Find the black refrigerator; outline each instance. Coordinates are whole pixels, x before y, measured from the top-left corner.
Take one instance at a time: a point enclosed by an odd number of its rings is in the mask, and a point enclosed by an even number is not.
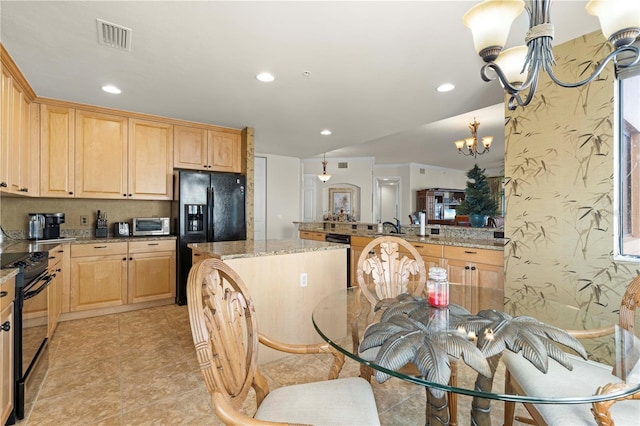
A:
[[[173,204],[173,213],[177,220],[177,275],[176,304],[183,305],[187,303],[186,288],[187,279],[192,263],[192,252],[186,245],[190,243],[204,242],[246,240],[246,177],[238,174],[189,171],[177,171],[176,176],[176,191],[175,196],[177,200]]]

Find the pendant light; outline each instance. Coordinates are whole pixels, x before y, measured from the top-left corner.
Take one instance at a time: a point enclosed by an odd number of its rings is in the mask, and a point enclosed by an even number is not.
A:
[[[323,170],[322,174],[317,175],[319,180],[323,182],[327,182],[331,177],[331,175],[326,173],[326,167],[328,163],[326,160],[326,153],[323,153],[323,159],[322,164]]]

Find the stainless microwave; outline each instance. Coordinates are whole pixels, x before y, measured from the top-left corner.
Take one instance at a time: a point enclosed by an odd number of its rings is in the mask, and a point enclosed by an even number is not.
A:
[[[170,218],[166,217],[155,217],[153,218],[133,218],[132,235],[135,236],[143,236],[166,235],[170,235]]]

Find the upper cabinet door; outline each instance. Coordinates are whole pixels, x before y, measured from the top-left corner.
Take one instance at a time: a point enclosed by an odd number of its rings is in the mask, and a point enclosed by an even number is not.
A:
[[[129,174],[128,178],[129,188],[128,197],[136,199],[171,200],[173,193],[172,179],[173,173],[173,125],[137,119],[129,119]]]
[[[209,159],[208,164],[210,165],[209,170],[215,171],[240,173],[241,169],[240,158],[241,139],[239,134],[219,131],[214,131],[210,130],[208,133],[208,153]]]
[[[175,143],[174,150],[174,167],[179,168],[195,170],[209,170],[207,162],[207,130],[198,128],[194,128],[176,125],[174,128],[174,139]]]
[[[40,192],[41,196],[74,198],[74,179],[75,110],[70,108],[43,105],[40,108]]]
[[[76,110],[76,124],[75,171],[76,177],[75,196],[85,198],[120,199],[128,197],[127,186],[127,118],[119,116]]]

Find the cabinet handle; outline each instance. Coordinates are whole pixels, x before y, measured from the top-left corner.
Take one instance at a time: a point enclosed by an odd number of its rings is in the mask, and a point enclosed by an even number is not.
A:
[[[422,248],[425,246],[419,245],[414,245],[415,248]]]
[[[122,261],[126,261],[127,260],[125,256],[124,258],[123,256]]]
[[[467,254],[477,254],[477,252],[475,251],[469,251],[465,250],[464,253]]]
[[[0,297],[4,297],[8,295],[8,292],[6,291],[0,291]]]
[[[123,194],[123,198],[124,197],[128,196],[125,194],[127,193]]]
[[[155,246],[159,245],[159,243],[148,243],[149,246]]]
[[[102,248],[106,248],[108,246],[94,246],[94,248],[98,249]]]
[[[0,187],[4,187],[4,188],[8,187],[8,184],[5,182],[0,182]]]
[[[70,195],[73,195],[73,192],[71,191],[67,193]]]
[[[473,266],[469,269],[474,270],[476,270],[476,268],[477,267]]]
[[[465,266],[465,270],[469,270],[471,268],[469,266]]]
[[[132,197],[132,194],[128,194],[129,197]]]
[[[194,253],[193,256],[199,257],[201,255],[198,253]]]
[[[5,321],[0,327],[2,331],[9,331],[11,329],[11,325],[9,321]]]
[[[62,270],[59,268],[58,267],[55,271],[57,272],[61,272]]]
[[[22,192],[28,192],[28,188],[24,187],[22,188],[20,188],[19,191]]]
[[[134,259],[132,258],[131,256],[129,259],[130,261]]]

